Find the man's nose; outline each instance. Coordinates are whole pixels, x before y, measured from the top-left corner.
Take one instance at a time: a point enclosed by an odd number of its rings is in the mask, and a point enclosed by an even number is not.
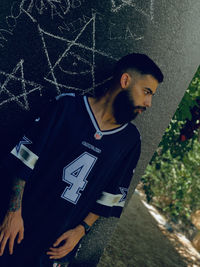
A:
[[[152,97],[150,94],[145,100],[145,106],[147,107],[151,107],[152,103]]]

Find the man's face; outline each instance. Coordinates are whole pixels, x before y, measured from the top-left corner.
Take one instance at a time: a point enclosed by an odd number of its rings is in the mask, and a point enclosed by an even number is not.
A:
[[[151,106],[152,97],[155,93],[158,86],[158,81],[151,75],[141,75],[135,72],[132,74],[124,73],[121,78],[121,90],[116,96],[113,103],[113,114],[117,123],[117,124],[121,124],[126,123],[136,118],[136,116],[146,110],[146,108]]]

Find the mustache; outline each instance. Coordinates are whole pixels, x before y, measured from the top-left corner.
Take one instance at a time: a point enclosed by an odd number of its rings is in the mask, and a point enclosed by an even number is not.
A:
[[[135,106],[134,109],[137,109],[144,110],[145,112],[146,108],[147,107],[139,106]]]

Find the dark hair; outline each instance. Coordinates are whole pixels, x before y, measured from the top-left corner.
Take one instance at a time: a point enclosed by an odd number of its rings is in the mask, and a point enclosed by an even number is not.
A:
[[[143,75],[147,75],[149,74],[153,76],[159,83],[163,82],[164,77],[161,70],[160,69],[147,55],[143,54],[136,53],[132,53],[125,56],[120,59],[115,65],[113,72],[112,79],[108,82],[106,87],[97,88],[95,91],[94,95],[96,98],[100,98],[105,95],[108,91],[114,91],[116,87],[117,84],[119,84],[122,74],[128,71],[135,71]]]
[[[148,74],[152,75],[159,83],[163,82],[164,77],[159,67],[155,64],[153,60],[150,59],[147,55],[143,54],[136,53],[132,53],[127,55],[123,57],[116,63],[113,74],[113,80],[115,81],[119,81],[123,73],[127,72],[129,70],[134,70],[143,75]]]

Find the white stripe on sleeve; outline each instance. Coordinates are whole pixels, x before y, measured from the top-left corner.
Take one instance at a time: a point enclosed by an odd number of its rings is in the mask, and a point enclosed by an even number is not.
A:
[[[17,150],[16,147],[11,151],[11,155],[12,154],[18,158],[20,160],[27,166],[33,170],[36,163],[38,159],[38,156],[31,151],[25,146],[22,144],[20,147],[20,149],[17,154]]]
[[[125,201],[126,200],[120,201],[123,197],[123,195],[121,194],[113,194],[105,192],[102,192],[102,197],[98,200],[96,202],[102,205],[111,207],[115,206],[124,207]]]

